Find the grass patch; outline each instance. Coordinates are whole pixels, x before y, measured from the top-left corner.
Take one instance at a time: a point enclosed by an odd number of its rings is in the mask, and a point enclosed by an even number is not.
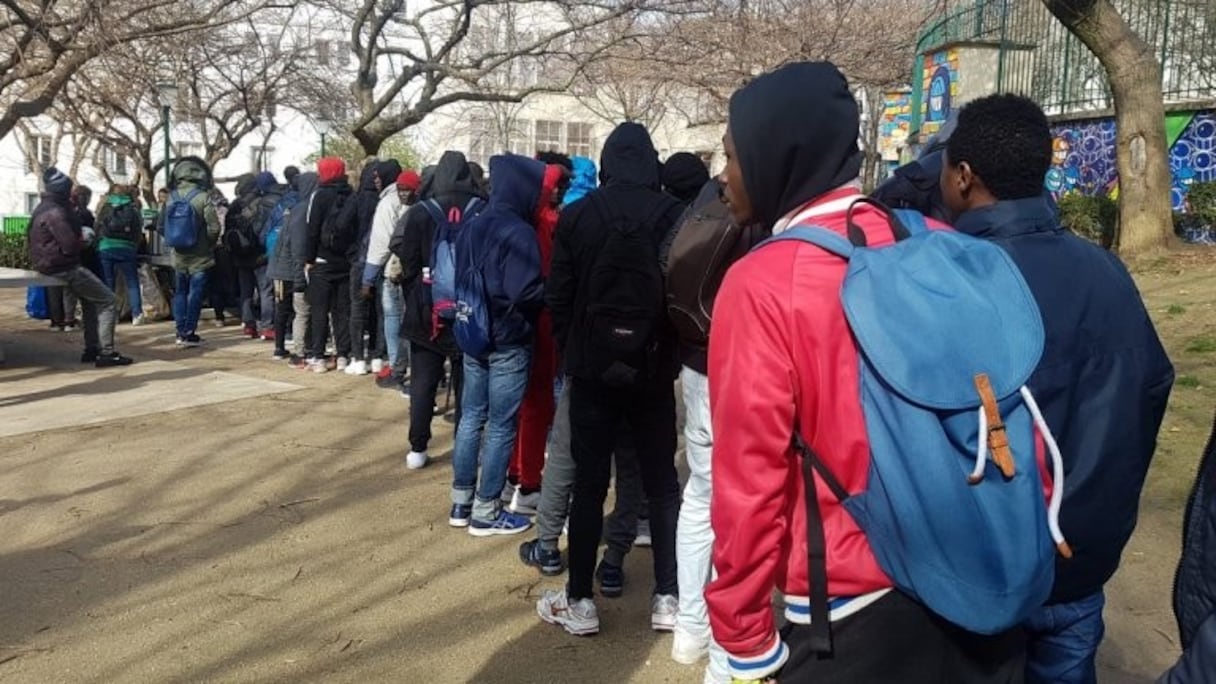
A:
[[[1203,337],[1194,338],[1186,348],[1186,352],[1197,353],[1207,353],[1216,352],[1216,339],[1207,336]]]
[[[1197,377],[1186,375],[1182,375],[1177,378],[1175,383],[1177,387],[1192,388],[1192,389],[1201,387],[1201,382]]]
[[[1180,315],[1186,313],[1186,309],[1183,305],[1173,304],[1168,307],[1166,312],[1170,315]]]

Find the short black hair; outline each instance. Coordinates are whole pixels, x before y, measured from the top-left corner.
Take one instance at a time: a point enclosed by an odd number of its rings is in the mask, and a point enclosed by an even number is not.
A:
[[[549,165],[556,165],[564,167],[568,171],[573,171],[573,165],[572,160],[568,155],[557,152],[547,151],[541,151],[536,154],[536,160]]]
[[[1030,99],[1018,95],[1000,94],[978,99],[964,106],[959,113],[957,127],[947,143],[947,156],[951,165],[967,162],[989,191],[1000,201],[1041,196],[1044,192],[1044,182],[1052,160],[1052,136],[1048,120],[1042,109]]]

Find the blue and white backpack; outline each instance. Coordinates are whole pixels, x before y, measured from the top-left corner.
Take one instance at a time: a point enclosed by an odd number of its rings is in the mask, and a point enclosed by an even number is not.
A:
[[[795,428],[793,442],[802,459],[808,506],[808,542],[812,647],[821,654],[831,651],[825,544],[813,473],[825,483],[863,530],[880,565],[896,587],[947,620],[973,633],[996,634],[1019,624],[1047,600],[1054,581],[1055,552],[1071,556],[1057,522],[1065,482],[1058,447],[1026,383],[1039,362],[1045,342],[1039,309],[1016,265],[999,245],[952,231],[930,231],[919,212],[887,210],[896,243],[868,249],[863,232],[850,222],[849,239],[825,228],[802,224],[767,240],[755,249],[777,242],[798,241],[813,244],[849,262],[840,298],[859,351],[861,399],[871,454],[867,488],[848,493]],[[1036,429],[1053,460],[1053,489],[1049,505],[1045,500],[1036,451]]]
[[[455,244],[460,226],[466,221],[479,214],[485,208],[485,202],[479,198],[472,198],[464,208],[453,207],[446,215],[439,203],[431,198],[421,203],[435,223],[435,229],[429,266],[431,277],[431,294],[433,310],[439,319],[450,322],[456,319],[457,277]]]

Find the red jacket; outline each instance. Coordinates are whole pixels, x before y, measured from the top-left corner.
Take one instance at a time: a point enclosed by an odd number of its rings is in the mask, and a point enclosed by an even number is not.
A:
[[[849,492],[865,488],[869,461],[869,449],[860,400],[858,355],[839,299],[847,262],[815,246],[792,242],[765,245],[730,268],[715,303],[709,350],[709,376],[714,439],[712,518],[716,539],[712,558],[719,576],[705,590],[715,640],[730,654],[732,669],[771,664],[770,673],[783,664],[785,650],[776,633],[771,597],[774,587],[786,595],[787,603],[806,605],[808,586],[804,490],[798,457],[789,447],[794,424]],[[851,613],[878,597],[869,595],[892,586],[876,562],[865,535],[821,481],[817,487],[827,542],[828,595],[832,598],[861,596]],[[777,224],[774,233],[790,224],[815,224],[846,234],[846,209],[860,193],[845,187],[822,196]],[[887,218],[871,205],[860,205],[853,213],[854,222],[865,232],[869,246],[887,245],[893,241]],[[846,615],[833,610],[834,621]]]

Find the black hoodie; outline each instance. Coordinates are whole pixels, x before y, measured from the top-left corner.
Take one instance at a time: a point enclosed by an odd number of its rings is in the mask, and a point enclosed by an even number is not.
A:
[[[554,336],[563,355],[566,373],[575,377],[598,378],[599,374],[589,363],[587,346],[590,338],[584,314],[588,304],[586,300],[593,265],[607,238],[610,227],[593,202],[596,196],[642,225],[651,226],[657,261],[659,246],[664,243],[684,210],[684,205],[660,191],[660,164],[649,134],[643,126],[635,123],[624,123],[617,127],[606,141],[601,155],[600,188],[562,209],[556,230],[551,270],[546,287],[546,300],[552,314]],[[665,332],[661,344],[662,364],[661,373],[674,375],[677,366],[674,339]]]
[[[429,213],[420,202],[409,208],[399,221],[390,242],[390,251],[400,259],[402,267],[402,285],[405,308],[402,321],[402,337],[449,355],[456,355],[458,351],[450,329],[445,329],[436,334],[432,319],[432,304],[429,286],[422,284],[422,270],[430,266],[433,239],[436,227]],[[447,151],[443,155],[430,178],[423,185],[423,199],[437,201],[445,213],[456,207],[463,210],[473,198],[486,199],[472,177],[465,155],[459,152]]]
[[[757,78],[732,96],[729,107],[729,130],[734,142],[746,190],[753,206],[753,218],[767,228],[789,212],[834,189],[857,179],[861,168],[862,156],[858,143],[859,111],[845,78],[833,64],[825,62],[805,62],[787,65]]]

